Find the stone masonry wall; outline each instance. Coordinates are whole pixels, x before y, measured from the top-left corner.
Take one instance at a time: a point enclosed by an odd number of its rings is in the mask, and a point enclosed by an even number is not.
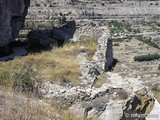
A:
[[[110,33],[108,29],[106,27],[103,32],[101,37],[98,40],[97,47],[97,51],[96,51],[92,61],[87,60],[83,60],[81,63],[80,67],[81,75],[80,74],[81,83],[84,85],[88,85],[89,87],[93,87],[92,86],[97,78],[101,73],[106,72],[112,67],[113,59],[113,54],[112,43],[112,39],[110,37]]]
[[[93,57],[94,61],[97,63],[99,71],[108,71],[109,67],[112,65],[113,61],[113,54],[112,43],[112,39],[110,37],[110,32],[106,29],[100,38],[98,39],[97,50],[94,56]]]
[[[111,38],[108,38],[107,45],[106,56],[105,54],[106,59],[105,66],[104,70],[107,71],[110,69],[111,69],[114,59],[113,57],[113,53],[112,40]]]

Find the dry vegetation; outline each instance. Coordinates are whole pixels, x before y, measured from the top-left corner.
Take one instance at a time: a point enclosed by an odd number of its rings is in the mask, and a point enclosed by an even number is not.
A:
[[[34,97],[30,98],[26,98],[23,94],[14,92],[6,89],[6,88],[0,90],[0,120],[82,120],[83,118],[82,116],[74,115],[68,110],[61,109],[61,110],[59,109],[50,102],[46,102],[38,100],[35,98]],[[4,91],[5,89],[5,93]]]
[[[26,87],[30,87],[26,89],[32,90],[32,86],[35,82],[46,81],[61,83],[66,82],[70,82],[74,85],[80,84],[79,83],[79,79],[80,69],[79,71],[80,64],[80,60],[75,58],[77,55],[82,52],[86,52],[88,56],[87,57],[91,59],[96,49],[96,40],[88,40],[86,41],[82,41],[70,43],[66,43],[63,47],[56,48],[49,51],[44,51],[40,53],[33,54],[29,54],[29,55],[24,57],[20,57],[10,61],[0,63],[0,85],[3,85],[8,87],[10,86],[14,87],[20,86],[23,91]]]
[[[87,58],[92,58],[93,55],[96,49],[96,41],[87,40],[89,41],[84,41],[73,43],[67,43],[62,47],[58,48],[54,48],[53,50],[48,51],[44,51],[40,53],[32,54],[27,55],[29,56],[22,57],[18,57],[13,60],[0,63],[0,88],[1,86],[0,93],[0,120],[14,120],[12,119],[21,120],[19,119],[26,120],[80,120],[85,119],[80,116],[72,115],[69,110],[65,109],[61,109],[51,103],[47,101],[43,102],[34,97],[30,92],[32,93],[34,92],[36,83],[39,82],[47,81],[59,83],[70,82],[74,85],[79,84],[79,79],[80,69],[79,71],[80,64],[80,60],[75,57],[81,52],[85,52],[88,54]]]
[[[99,76],[98,77],[93,86],[97,88],[101,87],[104,83],[109,83],[109,80],[107,80],[106,74],[103,74]]]

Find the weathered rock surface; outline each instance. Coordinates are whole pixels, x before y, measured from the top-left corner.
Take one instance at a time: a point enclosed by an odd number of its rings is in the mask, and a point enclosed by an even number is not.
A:
[[[96,21],[91,20],[87,19],[88,20],[75,20],[76,26],[76,30],[72,39],[70,40],[75,41],[83,39],[92,38],[93,38],[93,39],[101,37],[102,33],[107,30],[109,29],[105,26],[100,27],[98,22]],[[109,31],[106,32],[109,33]]]
[[[37,90],[39,94],[40,97],[45,97],[50,98],[52,99],[54,104],[61,104],[61,102],[65,103],[72,107],[68,108],[74,113],[76,114],[76,113],[80,114],[85,117],[90,118],[94,116],[99,116],[100,119],[105,120],[127,120],[133,114],[145,114],[147,115],[152,109],[154,103],[154,99],[152,95],[148,89],[140,82],[137,82],[140,80],[133,78],[128,78],[122,79],[119,75],[115,73],[105,73],[109,76],[110,83],[106,83],[104,84],[99,88],[92,87],[92,88],[76,86],[64,86],[53,84],[49,82],[42,83],[42,84],[37,86]],[[144,119],[141,117],[139,118],[135,116],[133,116],[133,120],[136,118],[139,120]],[[116,78],[115,77],[115,74],[118,76]],[[118,81],[116,84],[115,79]],[[134,85],[131,84],[134,82]],[[130,115],[128,116],[125,115]]]
[[[0,11],[1,9],[0,16],[0,51],[1,49],[0,54],[5,54],[9,52],[10,50],[6,47],[4,49],[4,46],[7,46],[10,42],[12,42],[24,25],[25,16],[26,16],[28,8],[30,4],[30,0],[1,0],[0,3]]]
[[[94,62],[96,61],[83,60],[80,65],[80,78],[82,85],[86,85],[84,86],[89,85],[87,86],[92,87],[94,83],[97,78],[98,75],[99,77],[100,73],[98,69],[97,70],[98,67],[96,63]]]
[[[82,86],[73,86],[69,83],[64,86],[56,84],[52,84],[49,82],[42,83],[37,86],[37,90],[39,97],[43,97],[52,99],[53,103],[57,105],[64,103],[69,106],[69,108],[73,113],[81,115],[87,118],[91,118],[97,116],[103,120],[124,120],[131,119],[143,120],[145,117],[152,110],[154,102],[154,98],[148,89],[144,86],[142,81],[139,78],[125,77],[120,76],[118,73],[106,72],[106,68],[107,60],[109,60],[109,67],[113,61],[112,41],[109,38],[109,33],[106,28],[102,35],[98,40],[98,48],[93,60],[91,61],[84,59],[81,63],[80,69],[81,73],[80,77]],[[93,85],[97,77],[101,75],[102,73],[105,77],[106,81],[102,86],[98,88],[94,87]],[[139,117],[135,116],[131,116],[135,114],[142,114],[145,116]]]

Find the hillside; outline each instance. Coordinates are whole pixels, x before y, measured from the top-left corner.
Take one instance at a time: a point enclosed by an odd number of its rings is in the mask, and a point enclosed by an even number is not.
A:
[[[3,0],[0,3],[0,10],[2,10],[0,20],[0,120],[160,120],[160,58],[160,23],[159,19],[160,9],[160,0],[70,0]]]
[[[160,5],[158,0],[138,0],[140,1],[134,0],[66,0],[39,0],[31,0],[31,7],[29,8],[29,12],[27,17],[27,21],[38,21],[53,20],[57,19],[60,15],[64,15],[65,16],[69,19],[98,19],[96,20],[105,19],[109,20],[118,19],[122,19],[138,21],[141,20],[146,20],[146,21],[150,20],[154,20],[159,21],[159,14],[160,12],[159,7]]]

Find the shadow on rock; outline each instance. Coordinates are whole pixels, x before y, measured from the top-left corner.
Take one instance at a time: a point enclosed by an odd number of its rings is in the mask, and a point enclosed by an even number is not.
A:
[[[28,40],[27,42],[19,41],[15,41],[11,43],[7,46],[3,47],[0,47],[0,62],[5,61],[11,60],[18,56],[23,56],[28,54],[29,53],[34,53],[43,51],[52,49],[55,45],[55,47],[59,47],[63,46],[66,42],[73,38],[74,34],[76,30],[76,25],[75,21],[68,21],[66,24],[61,27],[54,27],[53,29],[49,30],[33,30],[29,32],[28,36]]]
[[[64,26],[60,27],[55,27],[51,30],[33,30],[29,32],[28,37],[28,48],[29,52],[37,52],[45,50],[50,50],[52,47],[57,46],[59,47],[65,45],[63,44],[73,38],[74,34],[76,30],[76,25],[75,21],[68,21]]]
[[[113,71],[115,66],[116,66],[119,61],[117,59],[113,58],[113,60],[112,65],[107,68],[107,71]]]

